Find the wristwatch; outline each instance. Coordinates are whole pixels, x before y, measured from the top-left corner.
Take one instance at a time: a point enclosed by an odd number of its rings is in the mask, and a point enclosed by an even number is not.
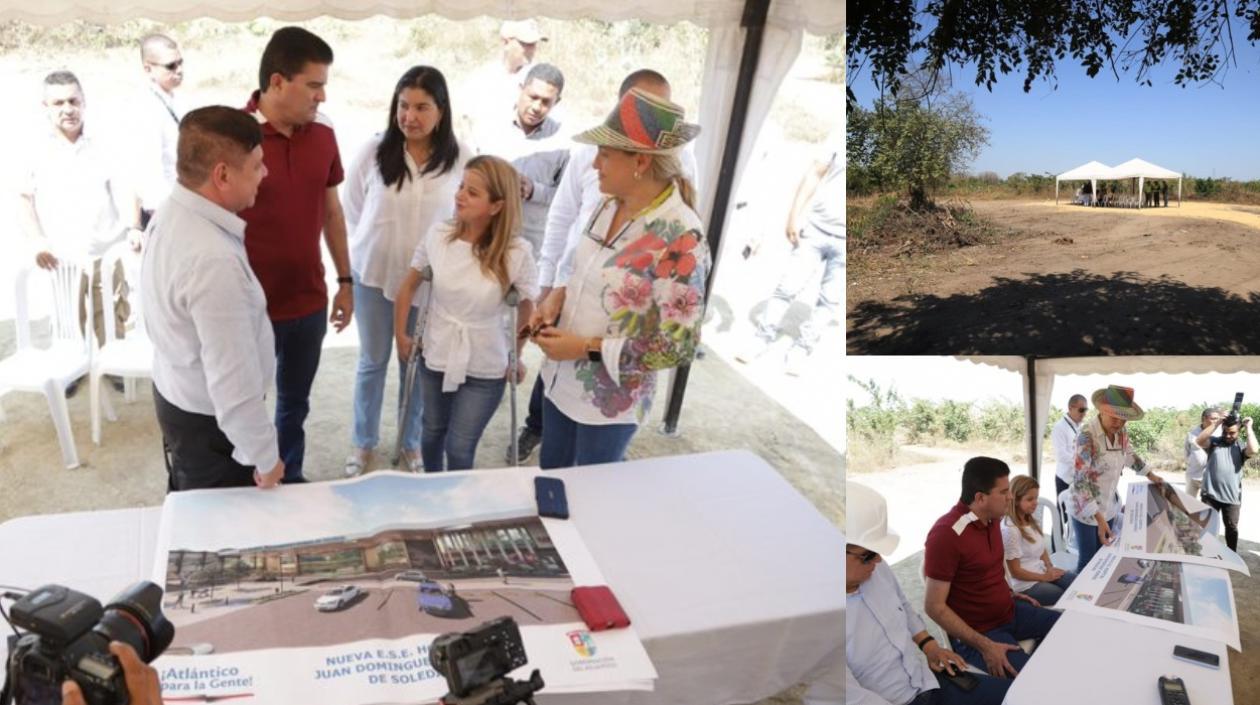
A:
[[[337,276],[336,280],[338,284],[353,284],[353,280],[352,276]]]
[[[591,337],[586,342],[585,349],[588,360],[592,362],[602,362],[602,350],[601,339],[597,337]]]

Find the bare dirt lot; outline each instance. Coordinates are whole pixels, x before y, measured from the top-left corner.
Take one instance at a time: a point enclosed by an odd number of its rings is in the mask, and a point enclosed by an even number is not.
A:
[[[1260,330],[1239,319],[1246,306],[1260,303],[1260,208],[1225,204],[1187,203],[1180,207],[1136,210],[1092,209],[1047,201],[973,201],[975,213],[1008,233],[997,242],[937,253],[896,257],[853,257],[848,276],[848,350],[855,354],[1024,354],[1051,355],[1144,354],[1240,354],[1260,351]]]

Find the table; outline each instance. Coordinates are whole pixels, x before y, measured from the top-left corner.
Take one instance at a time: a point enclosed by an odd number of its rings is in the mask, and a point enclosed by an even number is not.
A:
[[[560,705],[720,705],[755,702],[801,682],[839,683],[843,648],[843,540],[842,533],[762,459],[748,451],[723,451],[552,471],[546,474],[564,479],[573,522],[633,622],[658,673],[655,692],[627,691],[578,695],[540,695],[539,702]],[[131,582],[151,577],[160,507],[25,517],[0,524],[0,584],[30,587],[55,581],[106,600]],[[818,688],[811,703],[841,703],[839,685]]]

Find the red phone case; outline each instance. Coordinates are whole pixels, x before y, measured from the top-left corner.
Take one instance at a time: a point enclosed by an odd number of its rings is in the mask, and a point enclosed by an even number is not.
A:
[[[612,592],[607,586],[584,586],[573,588],[571,594],[574,605],[591,631],[597,631],[627,627],[631,622]]]

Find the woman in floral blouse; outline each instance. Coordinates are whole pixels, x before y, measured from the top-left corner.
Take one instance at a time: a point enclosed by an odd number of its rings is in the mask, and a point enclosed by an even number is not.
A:
[[[1136,420],[1144,417],[1144,411],[1134,402],[1134,389],[1112,385],[1094,392],[1091,400],[1097,412],[1080,431],[1076,443],[1075,478],[1071,487],[1073,529],[1077,539],[1078,553],[1077,574],[1081,573],[1102,545],[1111,545],[1119,525],[1120,503],[1117,488],[1123,468],[1128,467],[1155,483],[1162,483],[1162,479],[1146,468],[1145,462],[1133,451],[1125,426],[1128,420]]]
[[[546,389],[540,466],[550,468],[620,461],[635,431],[647,414],[656,386],[656,372],[691,361],[698,343],[710,255],[698,215],[694,212],[692,186],[682,175],[676,151],[698,134],[700,127],[685,122],[682,107],[635,88],[626,93],[604,124],[574,137],[578,141],[599,146],[595,164],[606,199],[592,217],[574,253],[574,272],[566,287],[554,289],[530,320],[531,335],[547,357],[541,375]]]

